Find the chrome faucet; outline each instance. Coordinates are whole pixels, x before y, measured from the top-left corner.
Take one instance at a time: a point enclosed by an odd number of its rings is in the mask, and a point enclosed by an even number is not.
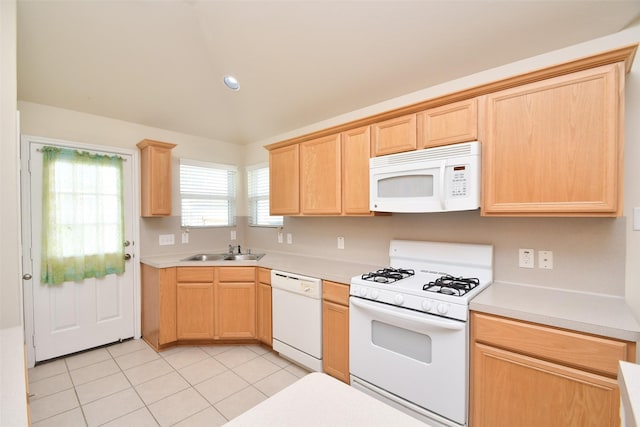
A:
[[[232,255],[237,247],[237,254],[241,254],[241,249],[240,245],[235,246],[230,244],[229,243],[228,249],[228,253]]]

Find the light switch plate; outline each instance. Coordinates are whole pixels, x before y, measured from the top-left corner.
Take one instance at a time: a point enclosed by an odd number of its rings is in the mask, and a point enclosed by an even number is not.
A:
[[[293,242],[292,233],[288,233],[286,234],[287,244],[292,244]]]
[[[278,232],[277,237],[277,239],[278,243],[282,244],[283,242],[283,234],[282,232]]]
[[[344,249],[344,237],[340,236],[337,239],[337,248],[340,249]]]
[[[519,249],[519,267],[524,268],[535,268],[535,262],[534,255],[535,251],[532,249]]]
[[[189,232],[187,231],[182,231],[181,242],[184,244],[189,243]]]
[[[231,230],[230,233],[230,240],[234,241],[235,239],[236,241],[237,235],[236,230]]]

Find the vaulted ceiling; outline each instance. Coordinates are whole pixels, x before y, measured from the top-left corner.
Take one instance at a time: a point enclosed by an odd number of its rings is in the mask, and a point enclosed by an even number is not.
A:
[[[619,31],[640,17],[640,0],[611,1],[441,0],[405,1],[330,0],[265,1],[215,0],[18,0],[18,99],[25,100],[239,144],[254,142],[453,79]],[[241,89],[234,92],[225,87],[221,79],[229,74],[239,78]]]

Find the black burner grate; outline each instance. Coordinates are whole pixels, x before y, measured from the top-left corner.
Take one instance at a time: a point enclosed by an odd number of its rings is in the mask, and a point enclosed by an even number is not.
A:
[[[376,282],[381,283],[393,283],[397,281],[414,275],[415,271],[412,269],[406,269],[394,268],[388,267],[390,268],[384,268],[376,271],[363,274],[362,277],[363,280]]]
[[[450,275],[445,275],[435,280],[424,285],[423,288],[425,291],[457,296],[462,296],[464,295],[480,284],[478,278],[472,278],[454,277]]]

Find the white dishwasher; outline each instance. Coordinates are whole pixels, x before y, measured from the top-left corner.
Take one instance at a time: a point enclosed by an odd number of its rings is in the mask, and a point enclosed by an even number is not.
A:
[[[322,283],[320,279],[281,271],[271,270],[273,349],[285,357],[314,371],[322,372]]]

